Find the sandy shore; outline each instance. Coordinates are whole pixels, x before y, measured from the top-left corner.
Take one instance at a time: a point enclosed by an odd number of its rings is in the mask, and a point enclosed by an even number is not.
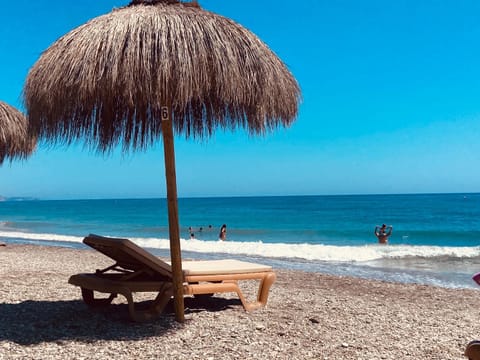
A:
[[[78,250],[52,247],[8,245],[0,247],[0,359],[290,359],[464,359],[463,352],[468,341],[480,337],[480,292],[475,290],[453,290],[420,285],[407,285],[282,270],[277,271],[278,279],[271,289],[268,307],[251,313],[246,313],[234,294],[214,297],[208,303],[186,298],[186,322],[182,324],[175,323],[171,307],[157,320],[144,324],[130,323],[124,299],[119,296],[107,310],[100,312],[87,308],[81,299],[79,288],[67,284],[68,276],[80,272],[88,272],[112,264],[108,258],[92,250]],[[243,288],[247,294],[255,294],[255,283]]]

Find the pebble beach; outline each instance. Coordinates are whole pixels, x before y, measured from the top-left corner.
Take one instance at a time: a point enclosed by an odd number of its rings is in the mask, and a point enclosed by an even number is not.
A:
[[[235,294],[218,294],[207,301],[193,298],[185,298],[186,321],[180,324],[175,321],[171,303],[159,318],[146,323],[130,322],[125,299],[120,296],[107,308],[100,311],[88,308],[82,301],[79,288],[68,284],[69,275],[90,271],[111,265],[110,259],[95,251],[48,246],[9,245],[0,247],[0,359],[423,359],[466,359],[463,354],[467,342],[480,337],[479,307],[480,291],[468,289],[450,289],[424,285],[393,283],[286,270],[277,270],[277,280],[271,289],[267,307],[250,313],[245,312]],[[243,282],[241,287],[248,297],[256,296],[256,283]],[[147,301],[153,295],[141,294],[137,301]]]

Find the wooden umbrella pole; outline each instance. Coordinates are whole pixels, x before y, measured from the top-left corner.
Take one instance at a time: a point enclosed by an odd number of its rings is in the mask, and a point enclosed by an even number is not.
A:
[[[183,274],[182,268],[179,227],[176,177],[175,162],[174,143],[173,128],[170,105],[162,108],[162,128],[164,148],[165,166],[165,170],[167,189],[168,214],[169,222],[170,251],[173,280],[174,299],[175,317],[178,322],[184,322]]]

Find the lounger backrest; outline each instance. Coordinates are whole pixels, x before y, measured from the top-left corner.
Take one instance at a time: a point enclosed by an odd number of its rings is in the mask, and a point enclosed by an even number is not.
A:
[[[146,251],[128,239],[112,238],[91,234],[84,238],[83,242],[87,245],[93,248],[114,260],[119,266],[126,269],[135,271],[147,268],[156,273],[168,278],[172,278],[171,266],[152,254]]]

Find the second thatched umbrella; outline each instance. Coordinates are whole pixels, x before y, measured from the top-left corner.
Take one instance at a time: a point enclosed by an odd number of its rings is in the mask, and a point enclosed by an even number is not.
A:
[[[174,0],[136,0],[126,6],[94,19],[63,36],[47,49],[30,71],[24,88],[25,104],[31,124],[40,137],[52,143],[70,143],[81,138],[92,148],[105,152],[120,144],[125,151],[145,148],[163,137],[165,159],[169,223],[169,230],[176,318],[183,322],[183,281],[181,263],[173,133],[183,134],[187,137],[206,137],[218,127],[226,129],[245,128],[251,133],[263,133],[280,125],[288,126],[297,116],[300,92],[297,82],[278,57],[252,33],[233,21],[200,8],[197,3],[184,3]]]
[[[0,165],[6,160],[20,159],[28,157],[35,150],[36,144],[35,138],[31,136],[28,131],[28,123],[26,117],[19,110],[8,104],[0,100]]]

